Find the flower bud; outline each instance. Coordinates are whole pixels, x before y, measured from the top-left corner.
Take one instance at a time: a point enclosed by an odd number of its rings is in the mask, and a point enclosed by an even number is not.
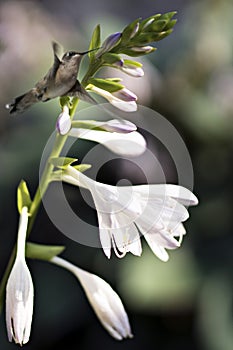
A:
[[[101,56],[103,53],[111,51],[119,42],[121,38],[122,34],[121,32],[116,32],[116,33],[109,35],[103,43],[101,48],[98,52],[96,56],[97,58]]]
[[[63,111],[62,112],[59,116],[56,123],[56,128],[58,132],[62,135],[64,135],[68,133],[71,127],[71,121],[69,113],[69,109],[68,106],[64,105],[63,107]]]
[[[77,277],[81,284],[91,305],[99,320],[104,327],[110,334],[113,337],[118,340],[122,340],[124,338],[132,338],[132,335],[129,322],[128,317],[125,310],[121,300],[114,290],[113,290],[109,284],[99,277],[86,271],[81,269],[65,260],[58,257],[51,258],[51,262],[61,266],[69,270]]]
[[[147,54],[151,52],[152,51],[154,51],[154,48],[151,46],[144,46],[140,47],[133,47],[129,49],[136,53],[143,53]]]
[[[130,39],[132,39],[137,33],[139,29],[139,23],[138,21],[135,25],[135,27],[134,27],[132,32],[130,36]]]
[[[105,98],[113,105],[117,108],[126,112],[132,112],[137,110],[137,106],[136,102],[137,96],[127,89],[125,88],[113,93],[111,93],[103,89],[98,88],[94,85],[90,84],[88,87],[90,90],[100,95]]]
[[[25,261],[25,243],[28,220],[28,211],[27,207],[23,207],[21,212],[18,235],[16,259],[8,279],[6,289],[6,323],[9,342],[13,340],[18,344],[22,345],[28,342],[30,334],[33,311],[33,285],[30,273]]]
[[[108,37],[104,42],[102,46],[103,49],[105,49],[105,51],[110,51],[115,45],[116,47],[116,45],[121,37],[121,32],[117,32],[113,34],[112,34],[109,36]]]

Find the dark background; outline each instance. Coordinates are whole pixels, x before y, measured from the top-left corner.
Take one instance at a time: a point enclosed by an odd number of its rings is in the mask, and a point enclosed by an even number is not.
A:
[[[17,233],[18,217],[16,206],[16,188],[22,177],[26,180],[33,194],[38,184],[38,169],[44,146],[54,127],[59,108],[56,100],[45,104],[39,104],[21,116],[10,117],[3,106],[14,97],[25,91],[44,74],[51,63],[51,40],[55,39],[68,49],[86,50],[94,26],[99,22],[103,30],[103,37],[120,29],[137,17],[146,17],[156,13],[176,10],[178,22],[172,35],[157,44],[158,50],[148,57],[147,65],[151,73],[144,81],[143,88],[135,85],[140,103],[158,111],[170,121],[183,137],[192,158],[195,177],[194,191],[200,200],[200,205],[190,210],[192,216],[186,225],[188,233],[180,250],[170,252],[170,261],[165,264],[158,260],[143,241],[143,255],[139,259],[128,254],[122,261],[113,256],[109,262],[101,250],[80,245],[68,239],[53,226],[42,207],[39,213],[30,239],[38,242],[63,244],[67,247],[62,256],[83,268],[100,275],[109,282],[121,296],[128,312],[134,335],[134,339],[118,342],[111,338],[98,322],[75,278],[66,271],[44,262],[29,261],[35,289],[35,307],[31,338],[25,348],[34,350],[59,348],[70,349],[91,349],[97,346],[114,349],[150,349],[229,350],[233,348],[232,293],[232,249],[233,239],[232,232],[233,90],[233,3],[229,0],[205,0],[199,1],[175,0],[113,1],[101,0],[69,1],[1,1],[0,6],[0,110],[1,114],[0,123],[0,228],[0,274],[4,272]],[[145,179],[139,170],[137,177],[128,170],[121,175],[122,163],[118,163],[116,172],[114,165],[104,167],[97,176],[100,181],[112,184],[127,176],[131,182],[140,183]],[[12,349],[16,346],[7,342],[4,313],[0,321],[0,348],[5,350]],[[160,159],[166,171],[169,182],[175,182],[176,178],[161,150]],[[72,188],[67,186],[66,190],[76,208],[83,205],[77,191],[77,199]],[[79,159],[88,151],[89,144],[81,142]],[[161,149],[155,144],[157,152]]]

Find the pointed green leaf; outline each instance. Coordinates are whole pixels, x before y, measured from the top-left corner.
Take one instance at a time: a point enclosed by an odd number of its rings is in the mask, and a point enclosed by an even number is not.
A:
[[[22,208],[26,206],[26,207],[30,208],[32,202],[31,199],[30,195],[26,182],[23,180],[22,179],[18,187],[17,192],[17,205],[19,213],[21,213],[22,209]]]
[[[92,50],[100,47],[101,43],[101,34],[100,25],[98,24],[95,28],[93,32],[89,47],[89,50]],[[95,55],[97,51],[93,51],[88,53],[90,60],[93,61],[95,57]]]
[[[55,157],[50,159],[50,163],[54,165],[56,167],[61,169],[65,169],[70,165],[77,161],[78,159],[66,157]]]
[[[155,21],[149,25],[146,29],[146,32],[161,32],[165,27],[167,23],[168,22],[164,19],[165,20],[159,20]]]
[[[171,11],[173,12],[169,12],[161,15],[160,19],[162,20],[163,19],[170,21],[172,17],[176,14],[177,14],[177,11]]]
[[[96,78],[90,78],[87,82],[96,86],[101,89],[105,90],[111,93],[114,92],[118,91],[124,88],[124,85],[121,84],[117,82],[112,81],[112,80]]]
[[[72,167],[81,172],[84,172],[92,167],[92,165],[88,164],[80,164],[76,166],[74,166]]]
[[[173,20],[172,20],[169,22],[168,23],[164,29],[165,31],[173,28],[176,23],[177,23],[177,20],[175,19]]]
[[[65,246],[61,246],[45,245],[28,242],[26,244],[26,256],[27,258],[44,260],[48,261],[52,259],[53,257],[58,255],[65,250]]]

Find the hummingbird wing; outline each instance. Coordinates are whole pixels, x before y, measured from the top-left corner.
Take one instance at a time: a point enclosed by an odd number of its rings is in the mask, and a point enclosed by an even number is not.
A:
[[[61,63],[60,59],[59,59],[58,55],[61,50],[61,46],[57,43],[56,42],[52,42],[53,53],[54,55],[54,60],[53,65],[48,72],[45,77],[46,81],[48,79],[54,79],[56,75],[56,73]]]
[[[58,69],[61,63],[61,62],[58,56],[61,50],[61,46],[57,43],[56,42],[52,42],[52,45],[54,57],[54,61],[52,66],[47,73],[39,82],[35,84],[35,88],[40,92],[38,93],[40,98],[43,102],[49,100],[50,98],[45,97],[44,99],[43,97],[47,90],[48,86],[53,85],[56,75]]]
[[[98,102],[93,98],[92,97],[84,88],[77,79],[76,82],[74,86],[65,94],[68,96],[73,97],[77,97],[82,100],[89,103],[93,104],[98,105]]]

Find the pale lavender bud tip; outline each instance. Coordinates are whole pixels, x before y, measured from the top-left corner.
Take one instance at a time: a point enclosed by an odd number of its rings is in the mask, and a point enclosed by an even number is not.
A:
[[[114,61],[114,66],[118,67],[116,68],[121,67],[119,68],[123,67],[124,63],[124,60],[122,59],[120,60],[119,60],[115,62]]]
[[[136,125],[131,122],[127,120],[122,120],[114,119],[109,121],[101,127],[110,132],[125,133],[129,133],[137,130],[137,129]]]
[[[58,132],[62,135],[64,135],[68,133],[71,127],[71,120],[69,114],[65,112],[62,112],[59,116],[56,123],[56,128]]]
[[[107,38],[103,44],[103,47],[104,51],[107,51],[114,47],[117,43],[121,37],[122,33],[121,32],[117,32],[113,34],[112,34]]]
[[[122,89],[117,91],[118,92],[113,93],[113,95],[120,99],[120,100],[128,102],[137,101],[137,96],[131,91],[125,88]]]

